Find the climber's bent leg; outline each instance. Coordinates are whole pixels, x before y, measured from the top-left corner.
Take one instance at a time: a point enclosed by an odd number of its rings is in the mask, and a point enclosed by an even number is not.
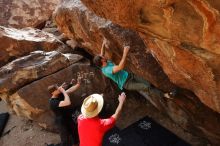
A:
[[[149,96],[156,97],[154,96],[159,97],[164,97],[164,93],[160,90],[154,87],[147,81],[142,78],[139,77],[133,74],[129,74],[129,76],[126,82],[123,87],[125,88],[123,89],[129,90],[142,91],[146,92]]]

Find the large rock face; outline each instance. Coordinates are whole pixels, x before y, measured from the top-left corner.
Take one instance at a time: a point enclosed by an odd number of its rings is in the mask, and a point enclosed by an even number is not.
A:
[[[99,54],[103,36],[110,40],[110,49],[106,51],[108,56],[112,56],[114,61],[118,62],[122,55],[123,47],[124,44],[131,46],[126,66],[133,72],[141,76],[152,83],[156,86],[165,91],[171,90],[174,86],[170,81],[181,87],[187,88],[195,93],[197,97],[190,92],[182,90],[177,99],[169,100],[162,100],[157,98],[147,97],[160,111],[166,114],[176,123],[189,132],[209,140],[213,144],[220,143],[220,136],[219,129],[220,115],[212,110],[220,112],[218,104],[219,94],[218,70],[219,63],[218,54],[202,48],[202,46],[194,45],[193,41],[185,41],[180,34],[189,35],[183,28],[177,26],[175,27],[170,24],[172,27],[164,29],[163,27],[167,25],[164,21],[174,23],[170,17],[159,17],[160,12],[169,15],[167,11],[163,12],[159,11],[166,8],[162,4],[170,5],[178,10],[178,15],[173,12],[179,19],[175,19],[177,24],[184,21],[181,18],[181,11],[185,11],[185,9],[180,9],[179,3],[183,3],[183,7],[189,4],[178,1],[173,5],[164,1],[148,1],[146,5],[144,1],[88,1],[84,0],[85,4],[91,8],[99,15],[112,20],[117,23],[131,28],[138,31],[140,36],[135,32],[121,27],[97,16],[86,8],[79,0],[70,1],[66,0],[56,11],[54,17],[59,29],[67,35],[71,39],[75,39],[79,44],[92,54]],[[152,21],[142,21],[144,16],[153,17]],[[166,37],[158,33],[163,33],[169,30],[170,37]],[[135,23],[140,21],[144,23],[139,29]],[[135,11],[137,8],[146,6],[144,10]],[[139,17],[135,15],[138,12],[144,15]],[[169,29],[180,28],[173,32]],[[171,37],[174,35],[179,39]],[[158,5],[156,5],[160,2],[165,2]],[[143,27],[145,24],[150,26]],[[190,16],[188,19],[193,20]],[[196,26],[191,27],[198,29]],[[204,106],[204,104],[211,108]],[[203,105],[200,101],[204,103]]]
[[[9,28],[1,26],[0,27],[0,41],[2,42],[0,45],[0,67],[7,63],[8,62],[19,57],[26,55],[31,52],[36,50],[53,51],[51,50],[61,49],[59,50],[65,49],[66,46],[53,35],[49,33],[44,32],[40,30],[31,28],[19,29]]]
[[[131,28],[139,33],[145,42],[145,43],[158,60],[162,67],[173,83],[192,91],[199,97],[202,102],[214,110],[220,112],[220,79],[219,77],[220,71],[219,67],[220,63],[219,57],[220,51],[219,46],[220,34],[219,36],[220,26],[219,18],[220,2],[217,0],[210,1],[202,0],[166,0],[159,1],[149,0],[148,1],[142,0],[132,0],[134,1],[116,0],[113,1],[109,0],[104,1],[98,0],[97,1],[81,0],[97,14],[114,22],[123,26]]]
[[[54,51],[50,52],[36,51],[37,52],[33,52],[29,55],[15,60],[6,65],[1,68],[0,69],[0,93],[9,93],[13,92],[27,84],[32,82],[35,80],[51,74],[57,71],[67,67],[83,58],[82,57],[78,55],[64,54]]]
[[[166,0],[159,1],[149,0],[148,1],[142,0],[132,0],[134,1],[116,0],[113,1],[109,0],[104,1],[98,0],[97,1],[81,0],[97,14],[114,22],[123,26],[131,28],[139,33],[145,42],[145,43],[158,60],[162,67],[173,83],[192,91],[199,97],[202,102],[214,110],[220,112],[220,79],[219,77],[220,71],[219,67],[220,63],[220,51],[219,47],[220,35],[219,36],[220,26],[219,18],[220,2],[217,0],[210,1],[204,0]]]
[[[50,0],[46,1],[42,0],[1,0],[0,3],[0,8],[1,12],[0,17],[0,25],[9,27],[9,26],[17,28],[32,27],[41,27],[44,25],[41,25],[51,17],[52,13],[56,7],[62,0]]]
[[[119,61],[122,55],[124,45],[130,45],[132,49],[128,57],[129,59],[127,64],[129,64],[128,69],[132,70],[135,73],[143,77],[162,89],[167,91],[172,89],[174,86],[169,80],[156,60],[145,46],[138,34],[133,31],[124,29],[117,25],[111,23],[111,22],[96,16],[96,15],[87,9],[79,0],[74,1],[65,1],[56,11],[54,17],[59,29],[64,32],[66,36],[77,41],[80,46],[84,48],[93,55],[99,54],[104,36],[110,41],[110,50],[107,50],[106,54],[110,57],[116,62],[120,62]]]
[[[110,81],[103,76],[98,70],[90,66],[90,63],[80,55],[72,54],[62,54],[58,52],[54,51],[49,53],[41,52],[34,52],[31,54],[22,58],[17,59],[12,62],[1,68],[0,73],[1,80],[0,81],[0,96],[11,108],[17,115],[26,117],[39,123],[43,127],[51,130],[55,130],[54,121],[54,116],[50,110],[48,101],[51,96],[47,90],[47,86],[54,84],[61,84],[64,82],[70,82],[72,78],[76,79],[78,75],[83,78],[82,85],[79,90],[71,95],[72,107],[75,107],[81,105],[82,100],[87,96],[93,93],[103,93],[105,97],[106,106],[112,108],[117,105],[112,103],[117,101],[117,91],[116,86],[112,86]]]
[[[54,122],[54,116],[49,107],[48,101],[51,95],[47,92],[47,86],[56,83],[60,84],[64,82],[70,82],[71,79],[79,76],[83,77],[82,85],[76,92],[70,95],[72,103],[71,108],[80,107],[83,99],[87,96],[93,93],[104,93],[105,104],[104,111],[109,115],[113,113],[118,103],[117,98],[119,93],[119,89],[100,73],[100,71],[90,65],[90,62],[81,56],[74,54],[62,54],[56,51],[48,52],[36,51],[27,56],[17,59],[1,68],[0,71],[0,98],[2,98],[17,115],[25,117],[34,121],[48,130],[56,130]],[[145,116],[153,111],[158,114],[158,111],[155,112],[155,108],[152,108],[152,105],[148,104],[144,98],[140,98],[140,95],[128,92],[127,93],[128,96],[121,117],[117,123],[117,126],[124,128],[141,118]],[[172,121],[166,124],[163,120],[160,123],[169,127],[173,130]],[[188,140],[186,134],[182,131],[182,138]],[[75,114],[80,114],[79,108]],[[170,105],[170,107],[175,107],[174,105]],[[193,140],[196,144],[197,141]],[[131,115],[135,112],[135,115]]]
[[[78,62],[58,72],[43,78],[32,83],[20,89],[16,92],[8,97],[9,101],[8,102],[16,113],[21,116],[24,116],[37,122],[42,126],[48,129],[54,129],[54,119],[53,115],[50,110],[48,101],[51,95],[48,93],[47,88],[49,85],[57,83],[60,84],[63,82],[70,82],[71,78],[75,78],[79,75],[83,76],[85,80],[82,83],[81,88],[74,93],[70,95],[72,103],[72,107],[80,106],[82,104],[82,100],[87,96],[94,93],[104,93],[106,101],[105,102],[111,101],[111,102],[116,100],[117,95],[114,89],[108,87],[111,87],[109,80],[107,80],[101,75],[99,71],[91,67],[88,63]],[[111,104],[112,107],[116,104]],[[102,84],[98,86],[101,82]]]

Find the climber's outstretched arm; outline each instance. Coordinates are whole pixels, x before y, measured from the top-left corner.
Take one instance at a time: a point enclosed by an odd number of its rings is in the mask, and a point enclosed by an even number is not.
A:
[[[113,69],[113,71],[111,72],[116,73],[124,69],[125,64],[127,55],[129,51],[130,47],[131,46],[125,46],[124,49],[122,58],[119,64],[114,66]]]
[[[100,56],[104,56],[103,57],[105,56],[105,49],[107,41],[106,37],[105,39],[104,37],[102,45],[101,50]]]

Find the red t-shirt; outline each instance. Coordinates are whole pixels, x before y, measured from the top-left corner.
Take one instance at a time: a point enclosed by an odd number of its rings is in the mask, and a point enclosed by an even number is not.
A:
[[[86,118],[81,114],[78,118],[78,129],[80,141],[80,146],[102,146],[102,142],[104,134],[115,125],[115,118],[111,117],[107,119],[101,119],[98,117],[90,118]]]

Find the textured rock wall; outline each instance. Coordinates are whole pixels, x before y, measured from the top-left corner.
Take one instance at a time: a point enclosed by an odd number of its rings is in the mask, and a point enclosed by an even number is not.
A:
[[[219,33],[220,27],[219,17],[220,3],[218,0],[214,0],[210,1],[206,0],[147,0],[133,0],[129,1],[123,0],[104,0],[106,1],[98,0],[94,1],[86,0],[81,1],[98,15],[108,19],[122,26],[130,28],[138,32],[148,47],[158,60],[163,69],[171,81],[181,87],[187,88],[195,93],[204,104],[216,111],[220,112],[220,72],[219,68],[220,64],[219,53],[220,53],[219,44],[220,37]]]
[[[1,75],[0,84],[0,93],[9,93],[13,92],[27,84],[32,82],[35,80],[51,74],[69,66],[70,65],[82,59],[82,56],[76,55],[67,54],[63,55],[64,54],[54,51],[50,52],[36,51],[37,52],[33,52],[29,55],[15,60],[4,66],[0,68],[0,77]]]
[[[214,58],[218,65],[218,59],[216,58],[216,54],[212,53],[213,57],[211,59],[204,54],[208,53],[202,49],[186,43],[180,43],[180,46],[177,42],[167,38],[165,39],[155,34],[138,31],[139,35],[134,31],[127,29],[125,29],[105,19],[99,17],[90,11],[78,0],[71,1],[67,0],[56,10],[54,17],[60,31],[64,32],[70,39],[74,39],[78,42],[80,46],[85,47],[87,51],[94,55],[100,53],[100,50],[103,36],[107,38],[110,42],[110,49],[107,50],[107,55],[112,57],[115,62],[118,62],[122,55],[123,47],[124,44],[131,46],[126,66],[131,71],[141,76],[152,83],[156,86],[165,91],[169,91],[175,86],[170,80],[181,87],[189,89],[198,95],[204,93],[203,95],[211,94],[203,100],[200,95],[199,98],[187,91],[181,90],[181,94],[172,100],[166,100],[150,97],[147,99],[162,112],[169,116],[174,122],[187,131],[208,140],[211,144],[216,144],[220,142],[219,124],[220,120],[220,115],[204,105],[205,104],[216,110],[217,108],[216,100],[219,96],[210,96],[219,94],[218,93],[217,85],[213,86],[214,82],[209,75],[213,73],[204,58],[211,63]],[[96,13],[111,19],[115,17],[122,21],[123,26],[128,26],[134,30],[133,25],[133,15],[127,9],[136,7],[136,0],[128,7],[127,3],[132,1],[104,1],[97,3],[93,1],[88,1],[87,5],[92,7]],[[109,6],[109,9],[104,10],[105,6]],[[127,10],[128,14],[120,13]],[[144,6],[142,3],[137,6]],[[196,55],[195,53],[200,54],[200,56]],[[204,104],[202,104],[199,100],[200,99]],[[160,59],[162,56],[163,60]]]
[[[47,1],[41,0],[1,0],[0,3],[0,12],[1,10],[0,17],[0,25],[10,27],[20,28],[29,27],[42,27],[46,20],[47,21],[51,16],[53,11],[56,7],[62,0],[51,0]]]
[[[0,67],[13,60],[19,57],[21,57],[28,54],[33,51],[39,50],[48,51],[56,50],[60,49],[61,50],[65,50],[66,46],[59,40],[53,35],[37,29],[29,28],[21,29],[9,28],[1,26],[0,27],[0,41],[2,42],[0,45]]]
[[[107,56],[111,57],[115,62],[119,62],[122,54],[124,45],[130,45],[132,49],[130,52],[128,57],[129,59],[127,64],[129,64],[127,67],[135,73],[141,76],[150,81],[155,85],[160,88],[167,91],[171,90],[174,86],[169,80],[156,60],[150,52],[145,46],[138,34],[133,31],[124,29],[117,25],[111,23],[111,22],[96,16],[96,15],[87,9],[79,0],[73,1],[66,1],[59,6],[54,15],[54,18],[58,26],[58,29],[65,34],[69,38],[77,41],[79,46],[84,48],[93,55],[99,54],[103,40],[103,36],[107,38],[110,42],[110,49],[106,51]]]
[[[82,82],[82,85],[78,91],[70,95],[71,100],[72,102],[71,106],[74,107],[81,105],[84,98],[89,95],[95,93],[93,92],[100,93],[104,93],[105,97],[105,102],[109,104],[111,105],[111,109],[114,105],[109,103],[111,103],[116,100],[117,94],[113,88],[106,88],[110,86],[110,82],[103,77],[102,75],[97,73],[97,71],[90,67],[88,63],[78,62],[56,73],[50,75],[25,86],[16,91],[16,92],[8,97],[11,106],[16,113],[17,114],[33,120],[38,123],[45,128],[51,130],[55,130],[54,121],[54,116],[51,112],[48,101],[51,95],[48,93],[47,88],[49,85],[57,83],[60,84],[63,82],[69,83],[72,78],[76,78],[79,73],[87,76],[87,80]],[[98,84],[101,82],[103,84],[100,86],[93,86]],[[98,77],[94,78],[94,74],[101,75]]]
[[[209,143],[217,146],[220,142],[220,131],[219,98],[220,93],[219,88],[219,76],[220,72],[219,67],[220,62],[219,55],[219,17],[220,3],[216,0],[209,1],[201,0],[129,0],[107,0],[103,1],[99,0],[82,0],[83,4],[78,0],[64,0],[55,13],[54,17],[60,31],[65,34],[64,41],[68,37],[75,47],[76,41],[79,46],[84,48],[93,55],[99,54],[103,37],[104,35],[110,42],[110,47],[107,51],[107,55],[111,57],[117,64],[122,55],[124,45],[130,45],[131,49],[129,53],[126,65],[127,69],[144,78],[156,86],[164,91],[170,91],[177,85],[192,91],[181,89],[179,94],[172,100],[167,100],[162,98],[146,97],[160,112],[166,115],[179,127],[171,130],[175,132],[182,128],[185,132],[201,138],[203,142],[195,142],[199,145]],[[58,52],[34,52],[27,56],[28,53],[37,50],[43,50],[48,51],[60,48],[65,48],[65,45],[50,34],[30,28],[20,30],[9,27],[22,28],[28,26],[41,28],[45,25],[45,21],[49,19],[54,8],[61,1],[57,0],[48,1],[34,0],[28,1],[4,0],[0,2],[1,15],[0,13],[0,24],[8,27],[0,26],[0,39],[2,43],[0,47],[0,98],[7,102],[16,114],[34,120],[47,129],[54,129],[53,120],[53,115],[49,109],[48,102],[49,93],[46,89],[49,84],[67,82],[79,75],[86,77],[83,83],[82,88],[70,97],[74,106],[80,105],[84,97],[94,92],[104,93],[107,105],[112,110],[117,103],[117,99],[118,91],[113,83],[101,75],[99,70],[92,68],[87,60],[78,55],[63,54]],[[125,110],[123,119],[120,124],[128,125],[129,121],[134,121],[138,119],[141,113],[142,117],[148,111],[153,109],[147,109],[143,98],[139,99],[139,94],[132,95],[137,99],[129,98]],[[55,28],[44,30],[60,35]],[[198,140],[184,139],[192,143]],[[133,110],[137,111],[135,115],[130,116]],[[130,29],[122,28],[126,27]]]
[[[117,104],[113,104],[117,99],[117,91],[114,86],[112,86],[108,79],[104,78],[98,70],[90,66],[89,61],[79,55],[75,54],[63,54],[55,51],[49,52],[36,51],[27,56],[17,59],[10,63],[4,66],[0,70],[0,98],[4,100],[8,105],[17,115],[25,117],[32,120],[36,122],[45,128],[51,130],[55,130],[54,121],[54,116],[49,107],[49,101],[50,95],[46,88],[50,85],[55,84],[61,85],[64,82],[69,83],[73,78],[75,79],[79,76],[83,77],[82,85],[78,91],[70,95],[72,102],[72,107],[80,106],[84,98],[85,97],[95,92],[98,93],[104,93],[105,97],[106,105],[111,104],[111,109]],[[103,85],[99,85],[100,82]]]

